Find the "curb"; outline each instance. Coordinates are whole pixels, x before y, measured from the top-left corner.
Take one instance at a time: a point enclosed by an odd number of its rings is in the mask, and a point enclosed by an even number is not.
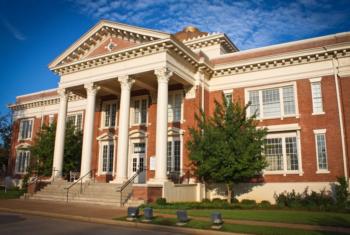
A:
[[[109,225],[119,226],[137,229],[140,229],[153,231],[156,229],[157,231],[175,233],[189,234],[200,235],[243,235],[243,233],[236,233],[217,231],[188,228],[167,226],[163,225],[147,224],[135,222],[127,222],[109,219],[104,219],[92,217],[88,217],[73,215],[68,215],[56,213],[52,213],[40,211],[33,211],[18,209],[13,209],[0,207],[0,211],[3,212],[17,213],[30,215],[52,217],[50,218],[66,219],[84,222],[95,223]]]

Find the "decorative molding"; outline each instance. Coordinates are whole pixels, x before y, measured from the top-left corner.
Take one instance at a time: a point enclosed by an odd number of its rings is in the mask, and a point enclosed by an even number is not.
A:
[[[136,80],[132,79],[129,75],[123,75],[118,77],[118,81],[119,81],[121,85],[121,89],[123,90],[127,89],[125,90],[130,90],[132,86],[135,81]]]
[[[315,78],[309,79],[310,83],[319,82],[322,80],[322,77],[319,77]]]
[[[165,67],[162,68],[159,68],[154,70],[154,74],[156,75],[158,83],[168,83],[169,79],[173,74],[174,73],[167,68]]]
[[[85,84],[84,87],[86,89],[88,97],[89,95],[96,96],[97,93],[100,89],[100,87],[95,85],[94,83],[87,83],[89,84]]]

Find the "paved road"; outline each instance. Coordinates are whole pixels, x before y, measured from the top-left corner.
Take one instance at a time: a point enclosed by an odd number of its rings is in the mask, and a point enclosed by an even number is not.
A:
[[[115,226],[81,222],[58,219],[48,218],[36,216],[25,215],[9,213],[0,213],[0,234],[3,235],[61,235],[81,235],[107,235],[111,234],[116,235],[122,234],[129,235],[169,235],[173,233],[145,230],[138,230],[134,228],[128,228]]]

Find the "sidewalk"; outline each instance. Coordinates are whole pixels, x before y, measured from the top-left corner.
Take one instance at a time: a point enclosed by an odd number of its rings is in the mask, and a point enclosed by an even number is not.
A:
[[[75,204],[71,203],[69,204],[62,202],[51,202],[43,201],[12,199],[14,200],[0,200],[0,211],[14,212],[27,214],[38,215],[60,218],[107,224],[113,224],[121,226],[133,227],[137,227],[145,229],[153,229],[156,227],[165,231],[172,231],[190,234],[211,234],[211,231],[174,227],[169,227],[157,225],[134,223],[112,220],[112,218],[127,216],[126,208],[112,208],[109,206],[100,206],[84,204]],[[225,223],[230,224],[237,224],[252,225],[274,227],[280,227],[296,229],[325,231],[334,232],[350,233],[350,228],[337,227],[313,225],[280,223],[259,221],[237,220],[224,219]],[[191,219],[202,221],[209,221],[209,218],[201,217],[191,217]],[[175,215],[161,214],[155,214],[164,217],[175,217]],[[213,234],[234,234],[232,233],[228,233],[213,231]]]

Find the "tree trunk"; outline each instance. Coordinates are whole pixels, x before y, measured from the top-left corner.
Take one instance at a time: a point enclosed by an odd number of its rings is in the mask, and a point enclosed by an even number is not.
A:
[[[232,184],[226,184],[228,194],[227,195],[227,202],[231,204],[232,192]]]

